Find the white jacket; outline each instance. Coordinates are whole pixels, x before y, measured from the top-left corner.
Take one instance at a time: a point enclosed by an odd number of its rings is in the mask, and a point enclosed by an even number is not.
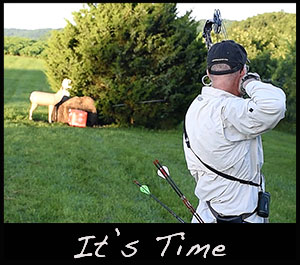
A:
[[[261,176],[264,190],[264,178],[261,173],[263,162],[263,152],[261,134],[275,127],[284,116],[286,108],[286,97],[283,91],[275,86],[258,81],[252,81],[246,85],[246,91],[250,98],[244,99],[222,90],[211,87],[203,87],[201,94],[197,96],[188,109],[185,120],[187,133],[193,150],[200,157],[202,161],[219,171],[237,178],[251,181],[259,184]],[[215,218],[207,207],[206,201],[210,201],[213,208],[218,212],[224,215],[239,215],[243,213],[249,213],[254,211],[258,202],[258,187],[248,185],[235,181],[228,180],[212,172],[203,165],[186,145],[183,138],[184,149],[187,166],[197,183],[195,193],[199,200],[197,211],[205,222],[215,222]],[[264,219],[255,214],[245,220],[251,222],[264,222]],[[193,218],[192,222],[198,222]]]

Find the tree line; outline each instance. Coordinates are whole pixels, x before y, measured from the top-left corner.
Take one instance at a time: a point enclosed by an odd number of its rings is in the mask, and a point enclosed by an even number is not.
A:
[[[45,51],[48,46],[47,41],[41,40],[36,40],[23,37],[13,36],[5,36],[4,39],[4,55],[25,56],[43,58],[45,57]]]
[[[88,4],[87,8],[73,13],[75,25],[69,22],[64,29],[52,32],[51,36],[45,44],[43,53],[46,63],[46,73],[51,86],[55,91],[59,88],[61,80],[66,77],[72,79],[74,83],[71,94],[79,96],[85,95],[90,96],[95,100],[101,123],[116,123],[124,125],[136,124],[151,128],[173,127],[182,121],[187,108],[195,96],[200,93],[202,86],[201,79],[205,72],[207,50],[202,36],[203,21],[196,21],[191,18],[188,11],[185,16],[177,17],[176,3],[158,3],[154,4],[146,3],[106,3],[104,4]],[[256,16],[240,22],[234,21],[225,21],[228,37],[243,45],[247,51],[250,62],[250,71],[259,73],[264,81],[272,83],[284,89],[287,95],[287,111],[285,120],[295,129],[296,119],[296,15],[282,12],[274,12]],[[221,39],[212,34],[213,42]]]

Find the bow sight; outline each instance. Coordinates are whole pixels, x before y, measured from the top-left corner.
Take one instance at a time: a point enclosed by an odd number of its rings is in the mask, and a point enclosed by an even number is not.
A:
[[[221,18],[221,14],[219,9],[215,9],[214,12],[213,19],[206,20],[203,30],[203,34],[202,35],[205,39],[206,45],[208,50],[210,49],[212,45],[211,34],[212,29],[214,30],[215,34],[219,34],[222,30],[222,32],[224,35],[225,39],[227,39],[227,35],[224,23],[222,23],[223,21]]]

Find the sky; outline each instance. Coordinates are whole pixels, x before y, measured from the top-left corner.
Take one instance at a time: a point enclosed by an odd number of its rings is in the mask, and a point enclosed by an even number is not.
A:
[[[4,28],[31,29],[53,28],[52,29],[64,28],[67,24],[65,19],[69,20],[69,21],[74,24],[72,12],[77,11],[87,6],[83,3],[8,3],[4,3]],[[296,3],[189,3],[178,3],[177,8],[178,16],[184,15],[186,11],[192,10],[191,17],[196,20],[205,19],[212,19],[214,11],[214,9],[220,9],[222,19],[236,20],[240,21],[256,15],[268,12],[274,12],[283,11],[289,13],[296,13]]]

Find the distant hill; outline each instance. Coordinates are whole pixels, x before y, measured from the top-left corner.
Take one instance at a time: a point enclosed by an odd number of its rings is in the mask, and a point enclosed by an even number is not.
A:
[[[60,29],[53,29],[49,28],[32,30],[23,29],[9,28],[4,28],[4,36],[12,36],[23,37],[36,40],[45,40],[49,38],[52,30],[62,30]]]

